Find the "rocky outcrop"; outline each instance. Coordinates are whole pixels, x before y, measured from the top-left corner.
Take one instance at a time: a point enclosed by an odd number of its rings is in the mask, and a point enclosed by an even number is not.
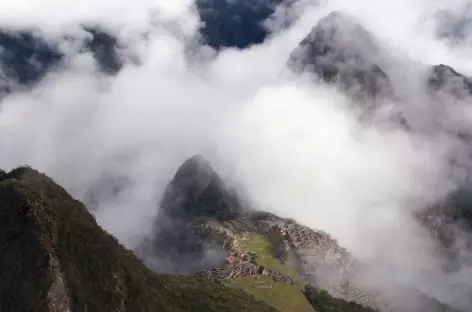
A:
[[[230,230],[226,229],[222,231],[226,234],[227,239],[223,246],[225,248],[227,256],[223,264],[216,265],[210,268],[202,270],[195,275],[213,280],[228,280],[253,276],[270,276],[273,281],[295,284],[295,278],[279,272],[270,269],[258,264],[256,259],[258,254],[250,251],[246,251],[239,246],[237,235]],[[220,230],[212,228],[212,231],[219,232]],[[243,232],[241,236],[245,236]]]
[[[302,41],[290,56],[288,65],[294,72],[309,72],[315,74],[326,83],[333,83],[354,96],[363,98],[374,96],[393,96],[393,89],[391,83],[386,73],[381,67],[381,49],[377,45],[372,35],[356,20],[351,16],[338,12],[333,12],[321,20]]]
[[[159,212],[155,222],[153,236],[144,242],[137,252],[145,259],[152,259],[149,265],[158,271],[189,274],[219,263],[223,260],[224,254],[214,253],[214,257],[207,257],[207,252],[211,249],[217,251],[221,250],[224,239],[212,236],[213,232],[195,225],[194,221],[200,218],[211,217],[221,221],[230,220],[239,214],[241,210],[241,205],[236,195],[228,190],[223,181],[202,156],[197,155],[185,161],[180,167],[166,189],[160,205]]]
[[[335,297],[343,298],[350,301],[355,301],[365,305],[376,306],[377,302],[377,295],[371,291],[357,287],[353,280],[361,264],[356,260],[332,238],[328,234],[321,231],[316,231],[302,225],[290,222],[282,225],[281,230],[288,243],[287,247],[295,252],[305,275],[304,278],[318,287],[327,291]]]
[[[428,80],[428,85],[431,90],[437,92],[442,92],[455,97],[458,99],[464,99],[472,95],[472,80],[457,71],[451,67],[443,64],[432,66]]]
[[[454,267],[458,268],[459,264],[464,261],[461,256],[461,250],[463,253],[465,248],[472,252],[472,240],[469,234],[472,228],[472,188],[469,186],[458,189],[445,199],[424,209],[416,214],[418,221],[429,230],[431,234],[436,240],[440,249],[438,252],[444,256],[447,264],[446,270],[454,270]],[[461,248],[457,248],[458,239],[459,239]]]

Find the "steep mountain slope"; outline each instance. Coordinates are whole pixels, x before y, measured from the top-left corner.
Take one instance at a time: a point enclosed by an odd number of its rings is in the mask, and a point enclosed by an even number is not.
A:
[[[275,310],[240,291],[226,287],[220,283],[187,277],[181,277],[156,274],[147,269],[132,253],[121,246],[115,239],[100,228],[93,217],[80,202],[76,201],[63,189],[46,176],[29,168],[22,167],[12,171],[4,176],[0,184],[0,275],[0,310],[9,312],[32,311],[212,311],[271,311]]]

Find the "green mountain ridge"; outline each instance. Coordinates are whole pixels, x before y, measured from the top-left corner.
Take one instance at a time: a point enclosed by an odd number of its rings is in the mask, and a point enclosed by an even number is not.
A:
[[[76,200],[50,178],[28,167],[21,167],[3,175],[0,179],[0,260],[0,311],[12,312],[21,311],[89,311],[210,311],[233,311],[276,312],[274,305],[264,303],[235,285],[228,285],[224,282],[207,280],[195,277],[166,275],[152,272],[130,251],[126,249],[111,235],[102,229],[80,201]],[[355,311],[342,308],[347,302],[325,294],[317,301],[330,303],[326,309],[317,302],[316,311]],[[332,302],[336,303],[337,310],[331,310]],[[293,293],[303,294],[303,287]],[[292,298],[284,298],[288,303]]]
[[[0,259],[0,311],[203,311],[277,311],[241,291],[226,287],[218,282],[186,277],[156,274],[147,268],[133,254],[118,243],[116,239],[100,228],[93,217],[79,201],[75,200],[63,189],[46,176],[28,168],[18,168],[7,174],[0,184],[0,236],[2,255]]]

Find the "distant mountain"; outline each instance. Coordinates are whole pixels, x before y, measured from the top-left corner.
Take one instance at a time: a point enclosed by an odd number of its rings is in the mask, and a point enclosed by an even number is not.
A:
[[[278,5],[284,5],[288,7],[292,1],[282,0],[196,0],[196,6],[202,22],[200,30],[204,43],[207,44],[217,50],[224,48],[236,48],[243,49],[264,42],[270,33],[264,23],[269,17],[275,13],[275,10]]]
[[[379,96],[393,98],[396,94],[395,88],[385,68],[386,58],[390,55],[379,44],[378,40],[355,18],[342,12],[332,12],[317,23],[291,54],[288,61],[288,67],[295,72],[299,73],[306,72],[313,74],[325,83],[338,85],[342,91],[362,100]],[[424,83],[432,91],[445,93],[462,99],[472,95],[472,80],[449,66],[442,64],[432,66]]]
[[[316,74],[322,81],[339,85],[344,91],[364,96],[392,95],[393,91],[390,80],[379,62],[381,58],[381,50],[373,37],[355,18],[340,12],[334,12],[320,20],[317,24],[292,53],[288,63],[289,67],[296,72],[310,72]]]
[[[56,43],[49,42],[41,33],[31,30],[16,30],[0,29],[0,91],[7,92],[11,91],[16,86],[28,86],[40,81],[49,70],[53,70],[61,64],[65,57],[64,54]],[[119,54],[118,42],[116,38],[98,28],[88,27],[83,27],[84,32],[87,34],[86,39],[80,43],[80,51],[87,51],[91,52],[101,71],[111,74],[116,73],[120,69],[122,65]],[[74,38],[64,38],[64,40],[77,40]]]

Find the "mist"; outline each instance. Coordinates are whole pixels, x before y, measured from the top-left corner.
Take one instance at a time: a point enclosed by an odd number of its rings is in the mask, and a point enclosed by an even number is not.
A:
[[[0,103],[0,167],[5,170],[27,164],[50,175],[78,198],[90,204],[99,223],[129,248],[134,248],[142,238],[150,234],[158,203],[166,186],[181,163],[194,154],[203,154],[222,176],[241,185],[257,207],[327,232],[356,257],[372,267],[365,282],[394,296],[398,287],[411,288],[460,309],[470,309],[472,305],[465,289],[472,287],[470,267],[464,266],[460,272],[445,274],[441,268],[443,259],[438,255],[436,241],[413,219],[413,213],[443,198],[462,182],[466,174],[463,168],[451,165],[451,159],[460,160],[465,168],[470,164],[468,148],[452,134],[459,132],[470,133],[471,110],[467,100],[457,100],[445,94],[443,100],[452,103],[446,107],[429,99],[425,85],[421,84],[427,65],[446,64],[467,75],[472,73],[472,62],[468,56],[472,50],[467,22],[450,27],[456,19],[443,19],[459,13],[467,1],[396,1],[380,3],[374,0],[302,2],[290,10],[290,27],[279,27],[285,17],[275,16],[269,24],[272,33],[264,43],[243,50],[228,48],[218,52],[197,43],[199,19],[191,1],[84,1],[65,2],[49,0],[33,1],[3,0],[0,6],[0,26],[10,29],[36,29],[51,42],[59,44],[67,60],[61,67],[49,72],[36,86],[7,95]],[[287,71],[286,64],[290,54],[318,21],[332,11],[343,11],[353,16],[376,37],[388,56],[384,61],[400,98],[384,101],[383,108],[367,121],[359,119],[361,107],[336,88]],[[123,68],[114,76],[103,76],[90,53],[82,53],[62,40],[65,34],[78,38],[84,35],[78,25],[98,25],[117,37],[123,47]],[[407,130],[391,119],[391,107],[405,115],[413,129]],[[460,27],[460,39],[452,42],[439,34]]]

